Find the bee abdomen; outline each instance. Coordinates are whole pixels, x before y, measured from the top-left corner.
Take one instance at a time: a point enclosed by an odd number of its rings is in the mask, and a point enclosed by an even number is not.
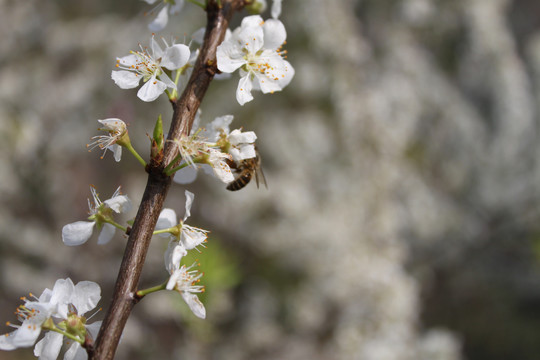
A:
[[[235,191],[239,190],[243,188],[249,183],[252,178],[252,172],[247,171],[249,172],[244,172],[233,181],[227,185],[226,189],[230,191]]]

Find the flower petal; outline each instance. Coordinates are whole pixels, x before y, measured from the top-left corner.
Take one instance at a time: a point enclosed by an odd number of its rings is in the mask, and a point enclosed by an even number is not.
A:
[[[212,167],[214,171],[214,175],[221,181],[226,184],[230,183],[234,180],[234,176],[231,171],[230,167],[228,165],[225,161],[221,161],[214,163]]]
[[[158,218],[158,220],[156,226],[156,230],[161,230],[173,227],[177,225],[177,218],[176,214],[174,210],[169,208],[164,208],[161,212]],[[159,234],[159,236],[164,237],[169,237],[172,235],[168,233],[164,234]]]
[[[175,2],[174,4],[170,6],[170,11],[169,9],[170,14],[174,15],[181,11],[184,5],[184,0],[175,0]]]
[[[59,279],[56,281],[51,293],[51,297],[49,301],[52,304],[64,304],[69,302],[74,290],[74,285],[70,277],[65,279]],[[67,317],[67,311],[65,314],[61,312],[60,316]]]
[[[264,31],[260,25],[253,27],[244,27],[242,21],[242,30],[237,34],[237,39],[242,48],[246,50],[250,54],[256,54],[263,47],[264,43]]]
[[[232,41],[225,41],[217,47],[216,55],[217,61],[217,65],[219,70],[226,73],[232,73],[243,65],[247,63],[246,59],[244,57],[244,53],[242,52],[242,48]]]
[[[77,315],[83,315],[90,310],[95,309],[101,297],[101,291],[100,287],[97,283],[89,281],[82,281],[76,284],[73,292],[70,302],[74,305],[77,310]]]
[[[163,57],[161,61],[161,66],[167,69],[172,70],[176,70],[186,65],[190,58],[190,52],[189,47],[183,44],[177,44],[167,48]]]
[[[240,79],[237,89],[236,94],[236,98],[239,104],[242,105],[253,100],[253,96],[251,95],[251,91],[253,87],[252,81],[249,78],[249,74]]]
[[[173,181],[180,184],[188,184],[193,182],[197,177],[197,169],[191,166],[188,166],[178,171],[174,174]]]
[[[137,96],[142,100],[146,102],[150,102],[156,99],[166,90],[167,86],[163,81],[157,80],[155,76],[153,76],[138,90]]]
[[[66,352],[64,356],[64,360],[87,360],[88,355],[87,354],[86,350],[77,342],[73,342],[72,344]]]
[[[129,71],[121,70],[119,71],[112,71],[111,76],[112,80],[114,81],[116,85],[123,89],[129,89],[136,88],[139,84],[142,77],[135,73]]]
[[[63,342],[63,335],[55,332],[49,331],[42,340],[37,343],[34,349],[34,355],[38,357],[41,360],[56,360],[60,352]]]
[[[255,132],[251,131],[243,132],[239,129],[235,129],[230,133],[228,137],[229,141],[232,145],[246,144],[250,144],[255,142],[257,138]]]
[[[255,72],[255,78],[256,80],[254,88],[261,90],[264,93],[270,93],[283,90],[281,86],[280,86],[278,81],[274,78],[269,78],[266,74],[262,74],[257,72]]]
[[[257,27],[261,26],[264,22],[264,21],[260,15],[251,15],[253,16],[248,16],[243,18],[241,23],[241,27],[242,29],[250,27]]]
[[[115,132],[121,133],[125,132],[127,127],[125,123],[125,122],[120,119],[116,118],[109,118],[105,119],[98,119],[97,121],[105,127],[98,130],[107,130]]]
[[[230,131],[229,126],[234,119],[234,115],[223,115],[225,116],[216,117],[208,126],[210,131],[209,138],[210,141],[216,141],[219,139],[219,135],[223,132],[228,135]]]
[[[203,243],[207,239],[207,235],[205,230],[187,225],[183,225],[181,233],[181,237],[180,242],[186,250],[190,250],[195,248]]]
[[[157,32],[163,30],[166,26],[168,22],[168,6],[164,6],[159,12],[156,17],[153,21],[149,23],[148,27],[150,31],[155,32]]]
[[[180,266],[181,259],[186,255],[187,255],[187,251],[184,246],[175,240],[171,240],[168,245],[168,247],[164,255],[164,260],[165,266],[167,270],[172,275]],[[172,291],[172,288],[166,288]],[[169,286],[170,279],[168,284]]]
[[[155,39],[155,37],[156,36],[152,35],[150,43],[150,45],[152,53],[152,58],[154,59],[158,59],[163,57],[164,52],[159,44]]]
[[[275,19],[276,19],[280,16],[282,8],[282,0],[273,0],[273,2],[271,10],[271,16]]]
[[[116,144],[114,144],[108,147],[108,149],[112,151],[114,155],[114,158],[116,162],[120,162],[121,161],[122,151],[122,147]]]
[[[181,294],[184,300],[194,315],[202,319],[205,319],[206,315],[206,311],[204,306],[202,303],[195,294],[183,291]]]
[[[183,221],[185,221],[191,214],[190,215],[190,210],[192,206],[194,198],[194,194],[187,190],[185,192],[186,201],[185,206],[185,215]]]
[[[128,212],[131,208],[131,202],[127,195],[117,195],[119,196],[114,196],[114,197],[103,202],[107,205],[107,206],[117,213]]]
[[[16,334],[18,330],[12,331],[14,332],[4,334],[0,336],[0,350],[11,351],[11,350],[15,350],[17,347],[13,340],[15,339],[16,335]]]
[[[122,66],[125,67],[129,67],[134,68],[140,63],[140,59],[137,55],[133,54],[131,54],[118,58],[117,59],[117,63]]]
[[[104,223],[102,228],[100,234],[98,238],[98,245],[103,245],[108,243],[113,237],[116,231],[116,228],[112,225],[108,223]]]
[[[285,27],[281,21],[274,19],[270,19],[265,22],[263,26],[264,38],[264,49],[275,50],[282,46],[285,41],[287,36],[286,32]]]
[[[159,75],[159,78],[168,88],[175,89],[177,88],[176,84],[172,81],[166,73],[161,73],[163,74]]]
[[[255,148],[253,144],[247,144],[237,147],[232,147],[229,151],[229,152],[233,158],[233,160],[237,162],[243,160],[253,158],[257,156],[256,153]]]
[[[91,237],[95,223],[95,222],[78,221],[64,226],[62,230],[62,239],[64,243],[69,246],[76,246],[80,245],[84,243]]]
[[[97,321],[93,323],[85,325],[85,326],[87,330],[90,334],[93,339],[96,339],[102,324],[102,321]]]
[[[283,61],[281,70],[281,74],[282,75],[278,76],[278,81],[281,88],[283,88],[287,86],[295,75],[295,71],[291,64],[288,61],[284,60]]]

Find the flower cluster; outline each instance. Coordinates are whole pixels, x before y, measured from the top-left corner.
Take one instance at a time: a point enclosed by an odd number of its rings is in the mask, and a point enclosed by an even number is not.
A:
[[[96,307],[101,297],[101,290],[98,284],[88,281],[82,281],[75,286],[70,278],[57,280],[52,290],[45,289],[39,299],[31,294],[33,301],[23,297],[24,305],[19,306],[16,313],[21,325],[8,324],[17,329],[0,337],[0,350],[12,350],[19,348],[30,347],[34,345],[42,330],[48,331],[42,340],[37,343],[33,354],[41,359],[57,359],[66,337],[71,340],[70,345],[63,359],[87,359],[87,353],[81,346],[88,338],[95,339],[102,322],[96,322],[92,324],[87,324],[87,318],[83,315]]]
[[[244,131],[240,128],[231,130],[232,115],[220,116],[203,128],[198,127],[199,116],[195,120],[194,131],[176,138],[170,136],[166,143],[160,114],[151,139],[150,160],[148,164],[135,150],[130,141],[126,123],[118,118],[99,119],[100,129],[107,134],[92,137],[87,147],[90,151],[97,148],[104,153],[111,150],[117,163],[122,159],[122,148],[126,148],[150,174],[155,175],[155,170],[161,171],[160,176],[173,176],[176,182],[187,183],[186,178],[194,179],[198,169],[202,168],[228,185],[228,190],[239,190],[251,179],[253,169],[261,165],[255,146],[256,134],[252,131]],[[16,311],[20,325],[11,325],[15,330],[0,337],[0,350],[11,350],[35,345],[34,354],[41,359],[56,359],[60,353],[65,340],[69,346],[63,359],[87,359],[85,347],[96,337],[101,323],[87,324],[86,313],[95,308],[101,297],[101,289],[96,283],[84,280],[75,285],[69,278],[57,280],[52,290],[46,288],[39,297],[21,298],[25,302]],[[265,21],[258,15],[246,16],[235,31],[227,31],[221,44],[209,52],[216,50],[216,59],[206,62],[204,66],[217,67],[220,72],[215,77],[225,79],[239,69],[240,79],[236,92],[236,100],[241,106],[253,99],[252,90],[268,93],[280,91],[288,85],[295,73],[282,48],[286,41],[287,34],[284,26],[278,18],[281,13],[281,0],[274,0],[271,11],[272,18]],[[190,51],[189,46],[157,40],[152,34],[149,47],[139,45],[139,49],[116,59],[116,69],[111,71],[111,78],[121,89],[132,89],[140,87],[137,93],[138,98],[146,102],[154,101],[164,92],[175,106],[184,106],[183,97],[178,101],[179,86],[185,83],[182,79],[199,73],[190,74],[197,61],[199,50]],[[166,282],[130,295],[141,297],[159,290],[175,290],[179,293],[195,316],[205,319],[207,310],[198,297],[206,288],[199,284],[203,274],[196,269],[197,263],[186,265],[181,262],[191,249],[199,251],[207,241],[208,231],[187,224],[195,195],[186,190],[185,215],[180,221],[173,209],[165,208],[160,213],[154,233],[169,240],[163,260],[169,277]],[[86,221],[76,221],[62,227],[62,242],[69,246],[77,246],[88,242],[96,227],[99,231],[98,244],[106,244],[113,238],[117,228],[129,234],[129,227],[118,224],[114,217],[131,209],[131,200],[117,189],[109,199],[101,201],[96,189],[91,185],[90,190],[92,197],[88,199],[89,215]],[[158,13],[148,26],[153,32],[165,29],[170,15],[180,12],[185,0],[143,0],[156,6],[150,13]],[[259,14],[267,8],[266,0],[238,2],[252,14]],[[203,44],[205,28],[194,33],[192,43]],[[209,2],[187,0],[207,10]],[[171,147],[176,153],[174,159],[165,165],[164,159],[170,160],[168,151]],[[200,115],[198,93],[194,109]],[[231,169],[242,174],[235,179]],[[43,338],[37,342],[42,331],[47,331]],[[217,43],[209,42],[214,48]],[[192,111],[188,102],[186,108]]]
[[[229,183],[234,180],[230,166],[234,163],[238,163],[243,160],[256,157],[255,144],[257,137],[253,131],[244,132],[240,129],[230,130],[229,126],[233,120],[233,115],[224,115],[215,119],[204,129],[200,129],[190,136],[176,140],[182,159],[189,166],[182,169],[175,174],[174,181],[182,184],[186,184],[195,180],[196,173],[199,163],[205,172],[212,172],[220,180],[225,183]],[[210,167],[212,171],[208,171],[205,165]]]
[[[158,219],[156,228],[158,235],[169,239],[168,248],[164,256],[165,266],[170,275],[166,288],[169,290],[178,290],[194,314],[201,318],[205,318],[206,314],[204,306],[199,300],[195,293],[199,293],[204,291],[204,287],[197,284],[202,275],[195,270],[190,270],[194,265],[186,268],[185,265],[180,265],[183,257],[187,254],[188,250],[195,249],[199,246],[203,246],[207,239],[207,231],[184,223],[191,214],[191,208],[194,198],[194,194],[186,190],[185,214],[182,221],[177,221],[176,211],[167,208],[163,209]]]

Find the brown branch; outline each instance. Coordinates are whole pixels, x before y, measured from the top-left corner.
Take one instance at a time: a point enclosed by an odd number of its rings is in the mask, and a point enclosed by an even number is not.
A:
[[[89,360],[113,360],[121,334],[134,305],[139,300],[133,295],[137,290],[140,277],[147,252],[158,217],[171,184],[171,178],[163,175],[163,169],[177,155],[177,150],[171,141],[167,141],[162,162],[151,161],[147,169],[149,174],[146,188],[130,234],[119,272],[111,305],[108,310],[93,348],[89,349]],[[223,40],[229,22],[234,12],[240,10],[245,4],[243,0],[221,0],[222,8],[218,7],[217,1],[208,1],[207,10],[207,27],[204,41],[190,79],[181,97],[174,105],[174,111],[171,126],[168,134],[168,140],[179,138],[181,134],[189,134],[197,111],[213,77],[217,69],[216,65],[216,48]]]

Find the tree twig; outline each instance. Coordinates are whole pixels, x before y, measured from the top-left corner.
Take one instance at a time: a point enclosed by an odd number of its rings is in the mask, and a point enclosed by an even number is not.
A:
[[[120,337],[131,311],[138,300],[134,295],[137,290],[140,277],[155,226],[171,183],[171,178],[163,174],[163,169],[176,155],[177,150],[172,141],[167,141],[165,146],[163,160],[159,162],[152,161],[146,168],[149,174],[147,185],[127,243],[126,248],[119,272],[112,301],[108,310],[93,348],[88,348],[89,360],[113,360]],[[215,1],[208,1],[207,10],[207,26],[203,45],[189,81],[180,99],[173,103],[174,109],[168,140],[177,139],[183,134],[189,134],[197,111],[213,77],[217,70],[216,55],[216,48],[222,42],[230,20],[234,12],[240,10],[246,3],[242,0],[221,0],[221,6]]]

